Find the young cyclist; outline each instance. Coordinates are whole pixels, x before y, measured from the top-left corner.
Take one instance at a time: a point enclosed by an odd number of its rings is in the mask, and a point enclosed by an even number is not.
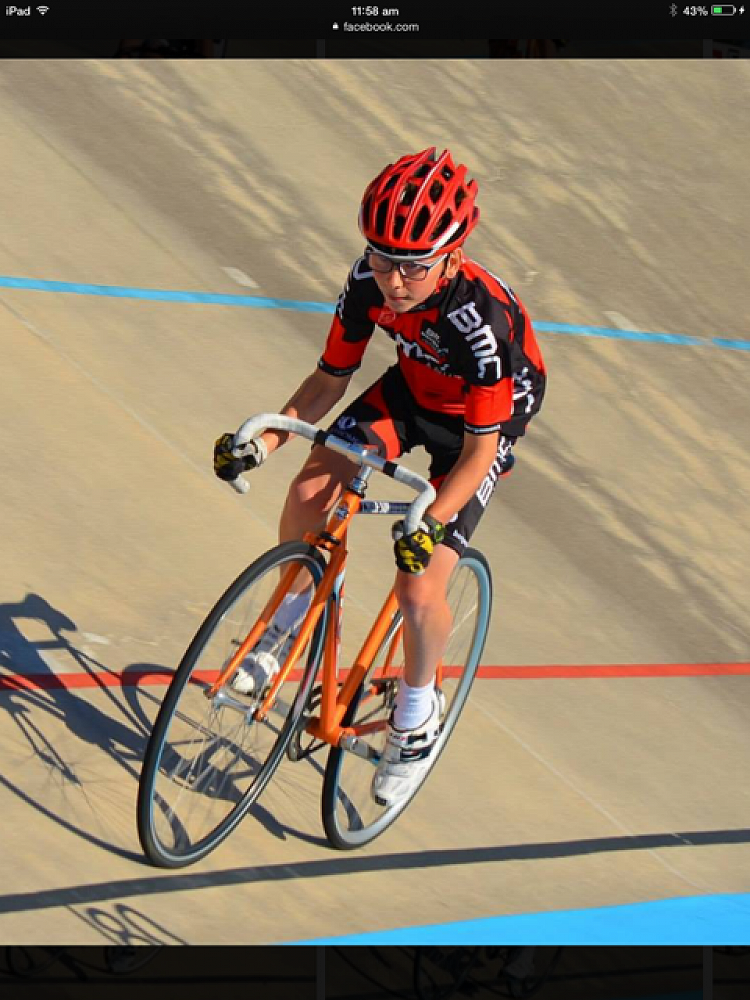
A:
[[[405,668],[389,724],[385,750],[372,781],[372,794],[380,805],[395,805],[420,781],[439,731],[441,707],[433,680],[452,625],[446,594],[449,577],[493,494],[498,478],[511,470],[513,445],[541,405],[546,379],[543,361],[525,307],[506,284],[463,254],[462,244],[478,222],[477,184],[446,150],[439,157],[434,146],[388,166],[365,189],[358,225],[368,245],[347,277],[318,367],[299,387],[280,412],[317,424],[342,398],[377,324],[396,344],[397,363],[345,409],[329,429],[345,440],[370,446],[391,460],[421,444],[430,453],[430,480],[439,492],[416,533],[405,535],[403,521],[394,525],[397,600],[403,615]],[[280,524],[281,541],[300,539],[306,532],[319,530],[356,467],[346,457],[316,445],[289,489]],[[309,600],[309,592],[287,595],[266,635],[238,671],[233,684],[241,693],[258,694],[278,672]],[[215,443],[214,466],[217,476],[228,481],[259,465],[292,435],[268,430],[255,443],[254,453],[237,460],[231,453],[233,434],[224,434]]]

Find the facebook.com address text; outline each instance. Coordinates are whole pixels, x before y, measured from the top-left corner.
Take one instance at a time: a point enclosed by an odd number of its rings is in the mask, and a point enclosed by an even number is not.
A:
[[[394,23],[390,21],[382,22],[352,22],[344,21],[342,26],[344,31],[403,32],[418,32],[420,28],[419,24],[413,23]]]

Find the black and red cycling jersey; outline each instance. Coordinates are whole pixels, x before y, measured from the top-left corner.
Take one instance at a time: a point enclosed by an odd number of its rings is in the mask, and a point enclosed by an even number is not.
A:
[[[463,418],[466,433],[483,434],[499,431],[508,436],[523,436],[528,421],[541,408],[547,373],[524,305],[506,284],[472,260],[465,259],[455,277],[436,290],[423,304],[398,315],[384,305],[384,298],[363,256],[355,262],[339,300],[319,367],[328,374],[345,377],[357,370],[376,324],[396,342],[399,367],[417,404],[425,409]]]

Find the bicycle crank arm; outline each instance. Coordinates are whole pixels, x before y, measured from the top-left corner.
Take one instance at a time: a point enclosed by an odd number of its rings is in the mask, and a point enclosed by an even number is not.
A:
[[[354,735],[345,734],[341,738],[338,745],[342,749],[362,758],[377,764],[380,760],[381,754],[367,743]]]

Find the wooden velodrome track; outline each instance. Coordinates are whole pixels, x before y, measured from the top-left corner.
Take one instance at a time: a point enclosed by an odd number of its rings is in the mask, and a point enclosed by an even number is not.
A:
[[[722,897],[721,921],[690,924],[696,942],[708,928],[750,927],[742,894],[750,891],[750,715],[748,635],[750,340],[747,270],[750,219],[748,67],[739,63],[267,62],[5,62],[0,65],[2,155],[0,261],[1,424],[0,697],[2,856],[0,939],[7,941],[216,943],[296,941],[488,918],[675,901],[654,935],[680,943],[680,902]],[[330,304],[361,246],[355,220],[360,192],[385,161],[432,143],[450,146],[479,178],[482,222],[467,249],[515,288],[535,320],[550,373],[549,397],[476,538],[492,563],[498,599],[484,662],[502,669],[479,681],[451,744],[424,791],[395,827],[365,850],[342,856],[326,847],[319,820],[320,777],[309,765],[284,766],[255,812],[222,848],[196,867],[175,873],[153,870],[141,858],[133,818],[143,744],[163,687],[119,682],[173,667],[208,607],[246,562],[274,541],[279,500],[305,449],[293,443],[254,479],[251,495],[242,499],[212,478],[209,461],[214,438],[252,413],[278,408],[316,363],[330,319],[325,312],[145,297],[144,289]],[[355,635],[392,578],[387,522],[355,532],[348,622]],[[392,359],[392,345],[382,336],[373,342],[350,391],[361,391]],[[602,937],[619,938],[615,910]]]

